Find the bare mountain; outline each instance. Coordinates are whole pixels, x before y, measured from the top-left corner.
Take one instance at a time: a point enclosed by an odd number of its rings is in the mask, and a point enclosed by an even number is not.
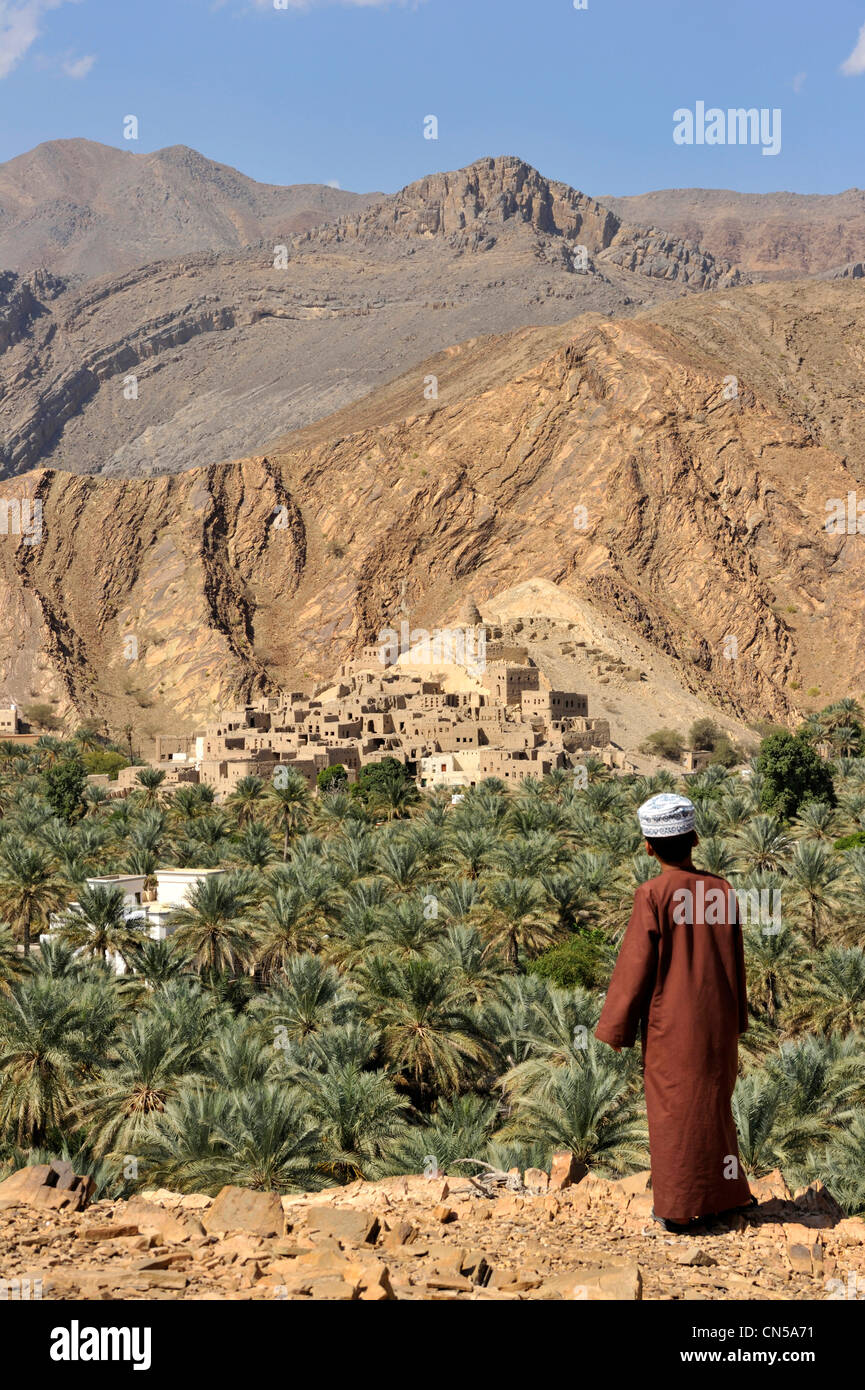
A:
[[[454,623],[470,591],[486,617],[501,621],[536,612],[568,620],[581,652],[543,653],[556,680],[577,682],[625,741],[659,724],[686,723],[697,709],[718,705],[732,718],[787,714],[861,691],[865,652],[865,553],[860,535],[826,531],[826,505],[865,486],[862,343],[865,332],[865,286],[848,280],[751,287],[670,302],[626,320],[586,314],[570,322],[449,349],[363,402],[290,437],[271,453],[168,477],[104,479],[41,470],[1,485],[12,518],[24,500],[42,506],[38,534],[0,536],[0,694],[7,699],[51,698],[59,713],[106,714],[115,728],[129,720],[142,732],[196,721],[227,701],[332,675],[338,663],[408,611],[414,628]],[[440,375],[439,400],[424,401],[415,383],[426,374]],[[137,659],[128,660],[129,636],[137,640]]]
[[[274,436],[319,420],[455,343],[475,336],[565,322],[583,311],[627,315],[653,303],[737,284],[740,274],[687,241],[630,226],[600,205],[562,184],[551,183],[517,158],[485,159],[457,173],[432,176],[368,208],[283,238],[285,260],[267,243],[253,251],[199,254],[140,267],[60,292],[55,281],[9,280],[0,289],[0,381],[6,425],[0,453],[0,474],[17,472],[43,464],[72,471],[124,475],[166,473],[267,448]],[[419,374],[415,386],[418,402],[436,388]],[[25,331],[21,297],[29,296]]]
[[[727,190],[667,189],[626,197],[604,197],[601,201],[621,217],[639,224],[661,228],[673,235],[701,244],[717,256],[758,277],[789,278],[820,274],[865,259],[865,192],[855,188],[833,195],[805,195],[786,192],[767,194],[744,194]]]
[[[68,276],[89,278],[197,251],[239,250],[263,239],[283,238],[380,198],[381,194],[360,195],[321,185],[274,186],[260,183],[185,146],[175,146],[144,155],[81,139],[50,141],[0,166],[0,267],[23,272],[42,267]]]

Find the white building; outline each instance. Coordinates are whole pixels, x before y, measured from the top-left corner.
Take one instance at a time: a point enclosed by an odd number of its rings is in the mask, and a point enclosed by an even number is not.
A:
[[[156,899],[145,900],[145,877],[141,875],[120,875],[93,877],[86,880],[87,887],[93,888],[102,885],[120,887],[124,896],[124,914],[127,920],[137,918],[142,919],[147,935],[153,940],[166,940],[173,932],[174,928],[170,920],[172,913],[189,900],[189,895],[194,886],[211,876],[222,876],[226,870],[219,868],[171,868],[156,870]],[[115,954],[111,962],[116,974],[120,975],[126,973],[126,965],[122,958]],[[51,920],[51,930],[56,931],[63,923],[63,914],[54,914]],[[41,937],[42,941],[50,939],[50,933]],[[75,908],[78,903],[72,902],[69,907]]]

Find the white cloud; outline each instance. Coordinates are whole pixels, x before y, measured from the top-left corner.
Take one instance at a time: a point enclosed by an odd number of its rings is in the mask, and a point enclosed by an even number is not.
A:
[[[96,55],[91,54],[76,58],[68,56],[61,63],[62,71],[69,77],[76,80],[82,79],[88,75],[96,61]]]
[[[851,54],[841,65],[841,71],[846,75],[850,76],[861,75],[865,70],[865,24],[859,31],[857,42]]]
[[[32,45],[41,35],[41,20],[47,11],[59,8],[67,0],[0,0],[0,79],[8,76],[26,54]]]
[[[806,81],[807,73],[805,72],[800,72],[794,77],[792,85],[795,93],[799,94],[802,90]]]

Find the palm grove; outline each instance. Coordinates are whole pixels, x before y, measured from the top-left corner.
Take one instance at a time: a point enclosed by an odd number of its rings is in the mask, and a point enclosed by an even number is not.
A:
[[[588,784],[564,769],[512,791],[489,779],[452,806],[449,793],[420,794],[397,763],[383,764],[350,790],[333,777],[316,795],[290,770],[275,784],[247,776],[221,806],[204,785],[164,793],[161,773],[142,768],[138,791],[119,801],[84,781],[89,735],[0,747],[0,1164],[14,1165],[64,1154],[108,1196],[156,1186],[212,1192],[227,1182],[289,1192],[379,1176],[484,1161],[501,1168],[547,1164],[553,1150],[568,1149],[608,1176],[647,1165],[647,1143],[638,1050],[617,1055],[591,1036],[636,886],[658,868],[643,852],[634,808],[654,792],[681,786],[698,807],[696,863],[753,895],[781,893],[781,919],[745,925],[751,1015],[734,1106],[743,1160],[752,1175],[780,1166],[792,1188],[821,1177],[849,1213],[865,1212],[865,951],[860,943],[865,873],[865,743],[859,706],[845,700],[807,722],[795,737],[778,731],[765,739],[747,779],[717,763],[679,783],[673,773],[616,777],[588,758]],[[86,878],[123,872],[152,877],[167,865],[223,868],[194,888],[167,941],[150,940],[114,885],[86,886]],[[36,946],[58,913],[63,925]],[[128,968],[118,976],[107,962],[116,955]]]

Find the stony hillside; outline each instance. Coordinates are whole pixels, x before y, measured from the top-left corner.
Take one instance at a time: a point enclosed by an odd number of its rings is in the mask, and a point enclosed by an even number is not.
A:
[[[49,141],[0,166],[0,267],[25,273],[42,266],[74,278],[117,273],[146,263],[200,251],[243,249],[264,237],[270,239],[303,230],[381,197],[344,192],[323,184],[278,186],[260,183],[183,145],[142,154],[82,139]]]
[[[556,607],[545,584],[565,594],[580,641],[644,675],[655,699],[644,706],[656,723],[669,697],[716,702],[732,716],[776,715],[859,691],[865,638],[865,562],[859,536],[826,532],[826,499],[845,498],[864,478],[861,343],[865,326],[865,290],[850,281],[741,289],[670,305],[633,319],[578,318],[565,331],[539,330],[450,351],[426,365],[441,372],[439,401],[422,401],[424,366],[360,405],[353,430],[351,410],[288,438],[267,455],[147,480],[96,479],[43,470],[3,484],[2,493],[42,506],[42,542],[12,535],[0,540],[0,690],[24,704],[36,694],[54,698],[59,712],[101,713],[142,727],[195,722],[224,702],[302,680],[324,681],[341,661],[407,612],[414,627],[453,623],[469,590],[491,620],[499,597],[530,580],[542,588],[524,595],[526,616]],[[594,698],[603,675],[575,653],[555,678],[577,680]],[[127,659],[125,637],[136,636],[138,658]],[[739,395],[728,398],[724,384],[734,375]]]
[[[59,292],[54,278],[41,294],[28,277],[6,278],[0,289],[0,382],[6,424],[0,448],[0,476],[42,465],[73,471],[132,476],[166,473],[266,449],[276,434],[317,421],[455,343],[482,334],[510,332],[526,325],[558,325],[587,310],[627,316],[645,305],[735,284],[739,274],[688,242],[621,224],[617,217],[575,191],[547,180],[517,159],[496,159],[422,181],[368,209],[294,235],[284,221],[253,251],[220,250],[227,238],[204,230],[215,250],[151,264]],[[29,294],[34,303],[22,332],[19,300]],[[574,263],[572,250],[585,247],[585,269]],[[285,247],[285,263],[273,254],[276,245]]]
[[[865,1277],[865,1221],[846,1218],[820,1182],[793,1196],[777,1173],[750,1183],[759,1205],[748,1216],[706,1223],[694,1236],[668,1236],[650,1218],[652,1199],[648,1172],[612,1182],[584,1173],[567,1154],[556,1155],[551,1170],[515,1170],[497,1185],[472,1178],[398,1177],[290,1197],[227,1186],[215,1197],[154,1190],[125,1202],[98,1201],[79,1208],[86,1195],[62,1165],[21,1170],[0,1186],[0,1259],[13,1299],[24,1288],[46,1300],[133,1300],[520,1301],[837,1300],[849,1297]]]
[[[836,195],[811,195],[782,192],[767,194],[746,194],[720,189],[667,189],[626,197],[602,197],[602,203],[625,219],[641,225],[661,228],[674,236],[699,243],[721,258],[758,277],[788,278],[819,274],[853,263],[865,262],[865,192],[854,187]]]

